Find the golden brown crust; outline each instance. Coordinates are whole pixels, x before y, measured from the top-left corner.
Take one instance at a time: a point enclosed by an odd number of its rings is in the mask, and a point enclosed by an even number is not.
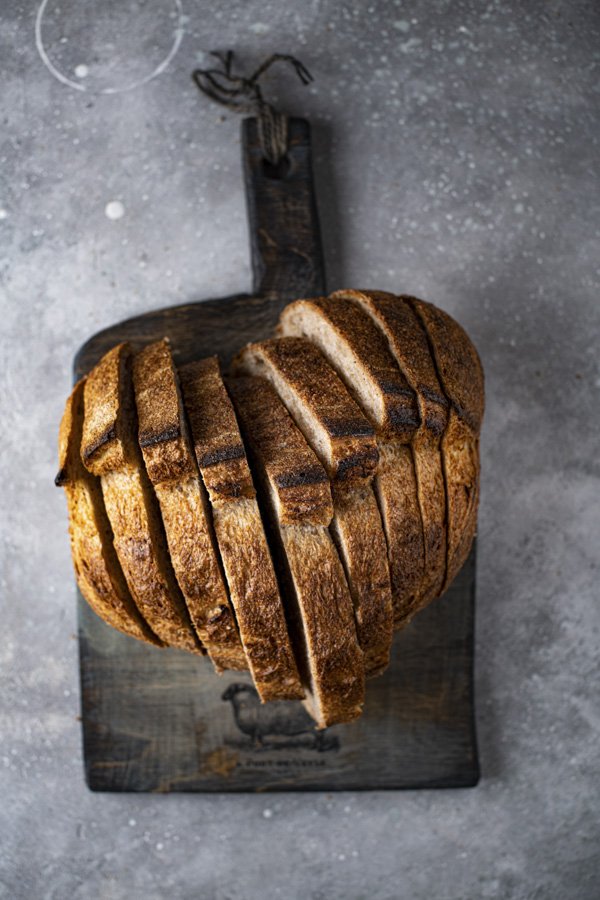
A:
[[[215,529],[242,639],[256,688],[263,702],[271,700],[302,699],[305,693],[301,683],[288,632],[283,606],[256,499],[241,498],[236,501],[219,504],[213,510]]]
[[[278,330],[280,335],[306,337],[320,349],[330,363],[343,377],[362,407],[380,431],[403,441],[409,441],[420,422],[415,395],[393,358],[384,338],[366,313],[350,301],[339,298],[319,298],[293,302],[282,311]]]
[[[99,480],[85,469],[81,462],[79,450],[82,432],[84,380],[77,383],[66,404],[59,431],[59,475],[56,482],[65,488],[69,514],[69,528],[72,557],[78,585],[83,596],[94,611],[108,624],[126,634],[157,646],[163,645],[144,622],[129,592],[113,547],[110,527],[104,507]]]
[[[130,590],[145,619],[165,644],[196,653],[201,650],[170,565],[166,544],[162,546],[163,537],[158,526],[159,513],[153,509],[149,499],[151,488],[142,469],[131,469],[109,472],[102,476],[102,488],[106,509],[114,534],[114,546]]]
[[[121,468],[130,463],[135,456],[122,424],[124,419],[126,399],[123,395],[122,388],[131,354],[130,344],[121,343],[105,354],[86,379],[84,391],[85,416],[83,426],[81,445],[81,455],[85,466],[91,473],[99,476],[114,469]]]
[[[351,485],[371,478],[377,468],[378,452],[374,431],[368,420],[348,392],[335,371],[316,347],[305,339],[289,337],[269,340],[247,346],[235,359],[233,365],[233,373],[260,376],[270,381],[305,434],[310,430],[316,438],[313,448],[332,479]]]
[[[369,484],[379,458],[374,431],[338,376],[315,346],[301,338],[280,338],[246,346],[234,362],[234,371],[265,377],[270,381],[314,452],[326,468],[333,483],[334,514],[330,529],[344,567],[354,606],[357,632],[360,646],[364,654],[367,677],[381,673],[388,663],[393,630],[391,592],[386,543],[376,499]]]
[[[154,485],[197,475],[197,469],[192,451],[187,439],[185,422],[176,375],[168,340],[164,339],[149,345],[134,355],[132,370],[138,421],[138,440],[150,480]]]
[[[190,422],[193,441],[202,476],[210,494],[214,527],[224,569],[242,640],[256,687],[262,700],[285,699],[301,699],[304,694],[288,635],[283,606],[256,499],[254,486],[233,406],[223,383],[217,359],[213,357],[184,367],[180,370],[185,403]]]
[[[262,461],[276,499],[279,519],[282,525],[295,524],[329,525],[334,514],[329,481],[325,470],[307,444],[272,387],[266,380],[252,377],[241,377],[227,381],[227,385],[238,415],[241,419],[245,436],[252,446],[259,447]]]
[[[411,306],[402,298],[386,292],[345,290],[337,292],[334,296],[342,296],[358,304],[367,312],[386,338],[393,356],[416,394],[419,406],[421,425],[412,439],[413,461],[416,475],[419,501],[423,526],[425,559],[423,580],[412,609],[407,610],[407,615],[412,615],[417,608],[422,608],[441,593],[445,581],[447,560],[446,497],[440,439],[447,426],[449,405],[438,379],[425,331]]]
[[[440,384],[425,333],[411,306],[403,298],[387,292],[367,290],[340,290],[330,296],[334,298],[344,298],[359,305],[371,318],[376,325],[384,334],[393,357],[416,395],[420,417],[419,431],[426,430],[440,438],[446,427],[448,415],[448,401]]]
[[[364,666],[368,678],[382,673],[388,665],[393,633],[393,612],[390,573],[387,557],[387,547],[379,510],[372,486],[368,484],[349,492],[334,491],[334,517],[330,528],[346,573],[354,607],[358,641],[364,655]]]
[[[485,403],[484,374],[477,350],[464,330],[448,313],[432,304],[410,296],[402,295],[404,300],[411,305],[422,322],[429,337],[436,367],[442,387],[451,405],[456,411],[460,419],[467,424],[475,435],[479,434],[483,419]]]
[[[87,377],[84,392],[84,415],[82,453],[86,466],[101,473],[101,483],[105,506],[113,532],[115,549],[130,591],[138,608],[151,628],[165,644],[197,653],[203,652],[191,622],[173,572],[163,531],[158,506],[146,473],[135,438],[136,419],[129,361],[129,347],[122,344],[107,353]],[[101,457],[94,452],[84,456],[90,438],[109,422],[113,437],[105,443]]]
[[[138,416],[138,436],[147,472],[153,484],[159,503],[172,566],[196,632],[218,672],[228,668],[243,670],[248,667],[221,569],[210,516],[210,511],[188,434],[178,381],[168,341],[164,340],[149,345],[133,357],[133,377],[135,400]]]
[[[234,411],[223,382],[217,357],[214,356],[180,367],[179,372],[184,400],[190,424],[197,461],[212,504],[243,498],[254,498],[255,491]]]
[[[217,672],[227,669],[248,670],[248,662],[241,642],[235,617],[222,574],[204,495],[204,489],[198,475],[157,485],[155,489],[159,502],[173,568],[194,627]]]
[[[284,522],[280,509],[289,501],[281,499],[281,487],[277,480],[282,471],[274,464],[280,457],[281,451],[296,456],[290,471],[321,469],[320,464],[269,383],[265,379],[245,377],[230,380],[228,384],[251,457],[255,473],[262,487],[262,510],[270,522],[273,539],[279,548],[279,563],[286,573],[288,616],[300,669],[307,691],[306,705],[320,727],[351,720],[360,715],[364,698],[364,661],[357,639],[352,602],[342,566],[327,528],[331,515],[315,517],[314,489],[322,486],[323,480],[298,485],[294,498],[294,516],[290,525]],[[322,497],[316,502],[317,510],[325,505]],[[330,488],[327,480],[328,505],[331,509]]]
[[[430,304],[413,297],[405,297],[406,302],[410,304],[419,318],[427,334],[440,382],[450,405],[449,421],[441,443],[446,489],[448,524],[447,569],[444,590],[448,587],[467,557],[476,529],[479,488],[479,432],[483,418],[485,401],[483,372],[477,351],[463,329],[449,314]]]
[[[325,527],[314,526],[290,525],[279,529],[299,608],[307,654],[310,684],[305,704],[319,728],[352,721],[361,715],[364,702],[365,683],[364,658],[358,644],[352,604],[342,567],[329,533]]]
[[[387,539],[395,628],[401,627],[415,603],[424,574],[425,558],[423,532],[413,460],[410,446],[391,442],[380,445],[380,463],[374,486]]]

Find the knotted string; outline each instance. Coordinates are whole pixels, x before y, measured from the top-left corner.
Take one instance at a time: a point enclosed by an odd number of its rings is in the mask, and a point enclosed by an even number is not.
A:
[[[212,100],[236,112],[253,114],[257,117],[260,144],[265,160],[276,166],[288,151],[288,118],[264,100],[259,83],[260,78],[275,62],[282,61],[290,64],[304,85],[309,84],[314,78],[300,61],[291,55],[281,54],[273,54],[264,61],[249,78],[233,74],[233,60],[234,54],[231,50],[226,53],[214,52],[210,54],[220,61],[222,68],[199,69],[194,71],[192,76],[199,89]]]

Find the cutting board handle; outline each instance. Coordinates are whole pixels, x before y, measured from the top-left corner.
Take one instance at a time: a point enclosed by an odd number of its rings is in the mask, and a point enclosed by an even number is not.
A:
[[[242,150],[253,276],[253,293],[286,300],[302,297],[322,295],[326,291],[324,262],[311,162],[311,134],[309,122],[299,118],[290,118],[288,124],[288,154],[276,168],[264,159],[261,149],[256,118],[246,118],[242,124]]]

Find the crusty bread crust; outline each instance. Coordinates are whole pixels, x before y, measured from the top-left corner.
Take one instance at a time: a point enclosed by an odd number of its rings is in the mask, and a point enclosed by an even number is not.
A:
[[[279,530],[297,601],[306,645],[309,676],[305,705],[319,728],[352,721],[361,715],[364,703],[365,685],[364,659],[357,640],[353,610],[341,563],[327,529],[321,526],[280,526]]]
[[[330,299],[302,300],[289,304],[281,315],[278,330],[281,335],[301,335],[314,342],[340,377],[378,431],[380,459],[374,485],[387,540],[395,627],[400,627],[407,612],[415,602],[419,585],[425,573],[423,531],[418,501],[416,476],[409,443],[420,423],[416,397],[390,351],[386,339],[367,313],[356,304],[341,297]]]
[[[69,529],[73,562],[79,589],[91,608],[109,625],[130,636],[158,646],[163,645],[143,620],[129,592],[113,547],[110,527],[104,507],[99,480],[83,467],[80,457],[80,450],[83,415],[84,380],[80,380],[67,401],[59,431],[59,472],[55,482],[65,489],[69,515]]]
[[[285,586],[288,617],[300,669],[307,692],[305,704],[319,727],[352,720],[360,715],[364,699],[364,659],[358,644],[352,602],[342,566],[327,527],[331,519],[331,497],[326,504],[324,497],[330,490],[325,471],[288,414],[271,385],[262,378],[245,377],[229,380],[228,385],[261,488],[262,512],[268,519]],[[282,449],[290,472],[315,472],[294,498],[294,515],[283,522],[280,511],[287,503],[281,499],[281,470],[274,464]],[[322,511],[326,506],[329,511],[324,518]],[[315,475],[319,469],[325,478]]]
[[[419,406],[421,423],[412,440],[412,449],[424,535],[424,577],[412,607],[407,610],[407,616],[424,607],[441,593],[445,581],[447,560],[446,496],[440,440],[447,426],[449,404],[440,385],[426,335],[419,320],[408,303],[390,292],[345,290],[334,293],[334,297],[340,296],[359,304],[369,315],[385,336],[392,354],[416,394]]]
[[[186,425],[180,397],[177,377],[168,340],[164,339],[146,346],[133,356],[133,378],[138,424],[138,440],[148,475],[153,485],[175,481],[199,475],[186,431]]]
[[[124,396],[121,387],[126,377],[125,369],[128,365],[130,350],[127,344],[121,343],[106,353],[93,370],[93,376],[86,379],[84,393],[85,415],[83,425],[81,445],[81,456],[85,466],[91,473],[98,476],[133,463],[135,459],[134,441],[129,438],[123,427],[124,416],[124,406],[130,398]]]
[[[410,445],[387,442],[380,446],[380,463],[374,486],[380,510],[388,547],[388,558],[392,588],[394,626],[397,630],[404,625],[416,601],[424,575],[425,557],[422,521],[418,498],[415,470]]]
[[[332,482],[334,511],[330,529],[344,567],[354,606],[357,634],[365,660],[365,669],[368,677],[381,673],[388,664],[393,632],[392,603],[386,541],[375,496],[370,485],[379,457],[374,430],[337,375],[317,348],[305,339],[289,337],[270,340],[247,346],[234,361],[234,371],[266,378],[273,386],[308,443],[327,471]]]
[[[133,380],[138,419],[138,437],[145,465],[159,502],[172,565],[194,627],[217,672],[227,669],[245,670],[248,665],[223,577],[205,489],[202,483],[188,433],[177,377],[168,341],[163,340],[148,345],[133,357]]]
[[[229,384],[238,416],[243,415],[244,424],[253,419],[250,431],[247,425],[246,430],[251,436],[253,443],[261,448],[261,461],[273,490],[279,520],[282,525],[300,524],[323,525],[328,526],[333,516],[333,508],[329,481],[326,472],[294,423],[272,387],[263,379],[244,377],[236,379]],[[264,414],[267,407],[269,414]]]
[[[165,644],[201,654],[203,649],[197,638],[173,572],[160,519],[160,513],[135,440],[135,413],[129,365],[130,347],[122,343],[105,355],[87,377],[84,389],[84,420],[82,444],[82,458],[87,468],[100,474],[105,507],[113,530],[115,549],[128,585],[138,608],[151,628]],[[91,451],[98,430],[109,437]],[[110,398],[110,404],[103,405],[103,396]]]
[[[467,558],[476,532],[480,476],[479,453],[479,434],[484,414],[485,398],[483,369],[476,350],[463,328],[447,313],[431,304],[413,297],[405,297],[425,328],[441,385],[450,405],[448,424],[442,440],[442,451],[446,488],[448,524],[447,568],[444,590],[449,586]]]
[[[318,347],[333,367],[339,369],[335,361],[343,345],[345,364],[349,377],[347,384],[362,408],[376,425],[380,432],[408,442],[419,424],[419,414],[415,395],[390,352],[385,339],[365,311],[349,301],[341,299],[320,298],[299,300],[288,305],[281,314],[278,332],[281,336],[305,337]]]
[[[224,386],[217,357],[214,356],[180,367],[179,372],[198,463],[212,504],[243,498],[255,498],[255,491],[245,452],[234,411]]]
[[[181,367],[180,372],[184,400],[190,423],[196,458],[211,499],[213,522],[231,599],[237,618],[241,638],[257,690],[263,701],[279,699],[302,699],[304,694],[290,642],[281,598],[256,499],[254,486],[235,413],[221,376],[217,358],[213,358]]]
[[[369,421],[344,387],[338,376],[318,349],[306,339],[289,337],[269,340],[249,345],[240,352],[233,363],[233,372],[266,378],[274,387],[306,437],[309,432],[314,436],[310,443],[332,480],[350,487],[371,478],[376,470],[379,455],[374,430]]]
[[[355,612],[356,627],[359,643],[364,655],[364,664],[367,677],[373,677],[383,673],[389,663],[394,623],[391,585],[387,546],[380,513],[373,487],[369,484],[356,487],[352,492],[334,490],[334,515],[330,528],[345,570]]]

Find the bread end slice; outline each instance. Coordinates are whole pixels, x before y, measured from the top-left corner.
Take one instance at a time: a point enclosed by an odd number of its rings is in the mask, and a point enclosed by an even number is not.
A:
[[[82,429],[84,381],[79,381],[67,401],[60,426],[59,437],[59,471],[55,484],[64,487],[68,504],[71,550],[77,582],[82,594],[92,609],[108,624],[125,634],[161,647],[162,643],[151,630],[141,616],[130,594],[112,543],[112,533],[105,510],[99,481],[84,468],[80,456],[81,433]]]

